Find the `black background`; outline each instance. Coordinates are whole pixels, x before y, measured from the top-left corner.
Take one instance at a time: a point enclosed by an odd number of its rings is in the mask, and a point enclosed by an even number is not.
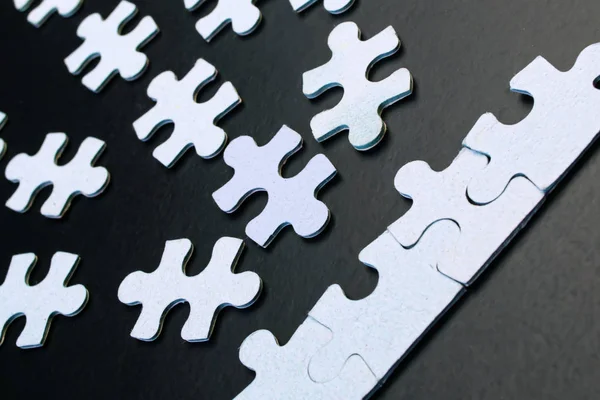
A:
[[[44,348],[24,351],[14,345],[26,319],[13,322],[0,349],[0,397],[5,398],[127,398],[138,399],[183,398],[224,399],[235,397],[254,377],[238,360],[238,349],[244,338],[257,329],[269,329],[285,344],[327,287],[338,282],[353,300],[367,296],[377,284],[377,274],[358,262],[357,253],[411,206],[393,189],[393,176],[404,163],[421,158],[438,170],[446,167],[458,152],[462,139],[482,112],[492,111],[505,123],[517,122],[526,115],[533,102],[508,91],[508,80],[539,54],[561,69],[569,69],[581,49],[600,40],[600,3],[593,0],[359,0],[352,10],[339,16],[328,15],[320,4],[297,16],[286,0],[258,0],[264,21],[253,35],[240,39],[228,27],[208,45],[194,29],[194,22],[215,6],[214,0],[190,14],[181,1],[136,1],[141,15],[152,15],[162,31],[144,50],[151,62],[148,71],[134,83],[115,78],[100,95],[93,94],[68,72],[62,60],[82,42],[74,33],[82,18],[95,11],[107,16],[118,0],[86,0],[82,10],[69,20],[54,16],[40,29],[33,28],[8,0],[0,2],[0,108],[10,119],[0,134],[9,146],[0,168],[17,153],[36,153],[46,132],[67,132],[71,142],[60,163],[70,160],[84,137],[95,136],[107,142],[107,149],[98,162],[112,173],[108,191],[94,199],[78,198],[62,221],[43,218],[38,209],[50,191],[44,190],[28,213],[21,215],[1,206],[0,277],[5,275],[12,254],[34,251],[40,259],[30,282],[37,283],[45,276],[53,252],[60,250],[79,254],[83,259],[71,282],[85,284],[91,297],[84,311],[74,318],[56,317]],[[595,144],[553,194],[529,225],[394,373],[375,399],[592,399],[600,389],[600,261],[598,215],[600,152]],[[120,304],[116,291],[124,276],[135,270],[153,271],[157,266],[166,240],[187,237],[196,245],[188,274],[198,274],[209,259],[214,242],[221,236],[244,237],[245,224],[262,210],[268,196],[256,195],[232,216],[219,211],[210,195],[233,175],[220,156],[207,162],[190,152],[172,169],[166,169],[150,155],[172,128],[166,128],[147,144],[137,140],[131,123],[154,104],[144,93],[151,79],[166,69],[182,77],[201,56],[219,69],[219,84],[230,79],[245,102],[220,123],[231,139],[248,134],[264,145],[284,123],[304,136],[304,150],[291,158],[282,173],[293,177],[315,153],[326,153],[340,173],[318,196],[331,208],[332,222],[316,239],[304,240],[287,227],[265,251],[249,240],[237,271],[254,270],[263,278],[264,292],[256,304],[247,310],[227,309],[221,313],[210,343],[186,344],[179,336],[190,307],[178,306],[168,316],[161,336],[155,343],[141,343],[128,335],[141,309]],[[308,121],[318,112],[335,104],[343,93],[339,89],[315,101],[306,100],[301,91],[301,74],[329,60],[326,38],[334,26],[349,19],[356,22],[367,39],[392,24],[404,44],[399,54],[375,67],[370,78],[381,80],[398,68],[407,67],[415,77],[415,94],[384,112],[389,131],[381,145],[366,153],[355,152],[343,133],[320,145],[312,138]],[[17,185],[1,180],[0,199],[5,202]],[[218,86],[213,84],[199,99],[209,99]]]

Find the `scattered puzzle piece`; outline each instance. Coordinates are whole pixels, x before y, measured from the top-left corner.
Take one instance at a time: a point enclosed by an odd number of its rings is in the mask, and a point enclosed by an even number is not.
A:
[[[41,208],[42,215],[51,218],[61,218],[68,208],[73,197],[79,194],[89,197],[98,196],[106,187],[109,180],[109,173],[104,167],[93,167],[94,162],[102,152],[105,146],[104,141],[91,137],[86,138],[82,143],[76,155],[69,163],[60,166],[56,164],[67,143],[68,137],[63,133],[52,133],[47,135],[38,153],[33,156],[22,153],[11,159],[6,168],[5,175],[8,180],[19,183],[18,188],[6,203],[7,207],[18,212],[26,212],[31,205],[37,193],[45,186],[52,185],[52,192]]]
[[[0,139],[0,158],[1,160],[6,150],[6,144],[4,140],[2,139]],[[3,128],[7,121],[7,118],[5,113],[0,112],[0,130]]]
[[[332,14],[338,14],[342,13],[350,8],[354,4],[354,0],[323,0],[324,6],[327,11]],[[296,12],[301,12],[308,8],[317,2],[317,0],[290,0],[290,3]]]
[[[227,136],[224,130],[214,125],[218,120],[241,102],[240,98],[232,84],[228,82],[222,85],[216,94],[211,100],[200,104],[196,102],[196,95],[206,84],[215,79],[217,72],[215,68],[203,59],[199,59],[189,73],[183,79],[178,80],[172,71],[165,72],[156,77],[148,87],[148,96],[158,103],[143,116],[134,122],[133,126],[139,139],[145,141],[151,138],[155,131],[166,123],[172,122],[176,125],[170,138],[153,151],[153,156],[169,169],[180,158],[189,147],[194,146],[198,155],[204,158],[212,158],[222,150],[227,140]]]
[[[300,399],[322,400],[337,399],[342,400],[363,399],[378,382],[359,356],[350,357],[346,362],[340,375],[333,380],[325,383],[316,383],[311,380],[308,374],[308,368],[310,357],[331,339],[331,332],[313,319],[307,318],[285,346],[279,346],[276,339],[269,331],[261,330],[250,335],[242,344],[240,350],[240,361],[248,368],[256,372],[256,379],[234,399],[238,400],[250,400],[259,399],[263,400]]]
[[[83,3],[83,0],[42,0],[28,15],[26,20],[36,27],[40,27],[50,16],[52,13],[56,12],[63,17],[69,17],[76,13]],[[26,11],[31,7],[35,0],[13,0],[15,7],[20,11]]]
[[[230,213],[236,210],[247,197],[258,191],[266,191],[268,195],[268,202],[262,213],[251,221],[246,228],[246,235],[265,248],[284,226],[291,225],[296,233],[305,238],[314,237],[324,229],[329,220],[329,210],[325,204],[315,198],[316,192],[336,175],[336,169],[325,155],[320,154],[312,158],[302,172],[291,178],[283,178],[280,174],[281,167],[290,156],[300,149],[302,142],[301,135],[284,125],[267,145],[259,147],[251,137],[247,136],[240,137],[231,142],[224,152],[224,162],[235,170],[233,178],[212,195],[221,210]]]
[[[62,252],[56,252],[52,258],[50,269],[45,279],[34,286],[30,286],[28,280],[31,271],[36,264],[37,258],[33,253],[20,254],[13,256],[5,279],[0,288],[0,345],[8,326],[12,321],[21,316],[26,316],[26,325],[17,341],[17,346],[21,348],[33,348],[43,346],[50,326],[52,317],[58,313],[69,317],[78,314],[84,307],[88,298],[88,290],[82,285],[66,286],[79,261],[78,255]]]
[[[196,25],[196,29],[205,40],[209,41],[221,31],[227,24],[231,23],[233,31],[238,35],[243,36],[250,34],[257,28],[262,18],[261,12],[254,4],[256,0],[219,0],[216,8],[208,15],[200,19]],[[186,8],[193,10],[207,0],[185,0]]]
[[[142,312],[131,333],[132,337],[145,341],[155,340],[160,334],[164,318],[171,308],[180,303],[187,301],[190,305],[190,315],[181,332],[182,338],[190,342],[199,342],[208,340],[211,334],[216,316],[221,309],[227,306],[242,308],[250,306],[257,298],[261,290],[262,284],[257,274],[250,272],[236,274],[232,273],[243,246],[243,240],[225,237],[218,240],[214,246],[212,258],[203,272],[191,278],[185,274],[186,265],[193,250],[191,242],[187,239],[167,241],[159,267],[152,274],[138,271],[131,274],[124,279],[119,288],[118,295],[120,301],[128,305],[142,304]]]
[[[99,63],[87,74],[82,79],[83,84],[89,89],[97,93],[105,86],[112,77],[118,72],[123,79],[130,81],[139,77],[144,71],[148,63],[148,59],[146,55],[138,50],[154,37],[159,31],[158,27],[152,18],[148,16],[144,17],[132,31],[125,35],[120,34],[122,28],[137,12],[137,6],[127,1],[121,1],[107,19],[103,19],[99,14],[93,14],[85,18],[78,27],[77,35],[85,41],[81,46],[65,59],[65,63],[70,73],[78,75],[89,62],[96,57],[100,57]]]
[[[525,176],[544,192],[550,190],[595,139],[600,131],[600,91],[594,87],[594,83],[600,76],[600,43],[588,47],[581,52],[573,68],[565,72],[559,71],[542,57],[538,57],[510,81],[511,90],[532,96],[535,100],[531,113],[522,121],[514,125],[503,125],[491,114],[484,114],[462,142],[464,146],[485,154],[491,158],[488,167],[475,176],[468,189],[468,195],[475,203],[484,204],[491,202],[500,196],[513,177]]]
[[[337,26],[329,36],[328,44],[332,52],[332,59],[322,66],[303,74],[303,92],[310,99],[317,97],[332,87],[341,86],[344,90],[344,94],[339,104],[332,109],[323,112],[315,116],[310,123],[313,134],[317,141],[322,141],[344,130],[349,130],[349,142],[358,150],[367,150],[378,144],[385,134],[386,126],[380,115],[384,108],[404,98],[412,93],[412,76],[407,69],[396,70],[390,77],[378,82],[372,82],[367,79],[368,72],[376,62],[395,53],[400,48],[400,42],[393,27],[389,27],[374,37],[366,41],[360,41],[360,30],[354,22],[346,22]]]

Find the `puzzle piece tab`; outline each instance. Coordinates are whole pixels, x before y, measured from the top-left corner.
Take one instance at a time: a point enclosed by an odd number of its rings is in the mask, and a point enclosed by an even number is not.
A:
[[[48,185],[52,185],[52,192],[41,208],[42,215],[51,218],[61,218],[68,208],[73,197],[79,194],[89,197],[98,196],[106,187],[109,180],[109,173],[104,167],[93,167],[94,162],[102,152],[105,146],[104,141],[91,137],[86,138],[82,143],[76,155],[69,163],[60,166],[56,163],[67,143],[68,137],[63,133],[52,133],[47,135],[38,153],[33,156],[22,153],[17,155],[11,159],[6,168],[5,175],[8,180],[19,183],[18,188],[6,203],[7,207],[18,212],[27,212],[39,190]]]
[[[56,12],[63,17],[69,17],[76,13],[83,3],[83,0],[41,0],[37,6],[31,10],[27,17],[28,22],[29,22],[37,28],[41,26],[50,16],[52,13]],[[13,0],[15,6],[18,10],[23,12],[28,10],[34,2],[34,0]]]
[[[327,11],[332,14],[338,14],[342,13],[352,7],[355,0],[323,0],[324,6]],[[301,12],[308,8],[317,2],[317,0],[290,0],[290,3],[296,12]]]
[[[190,342],[199,342],[208,340],[211,334],[216,316],[221,309],[227,306],[233,306],[237,308],[246,308],[255,302],[261,290],[262,284],[257,274],[250,272],[236,274],[232,273],[243,246],[243,240],[225,237],[218,240],[214,247],[212,257],[207,267],[198,275],[190,277],[185,274],[185,268],[193,249],[191,242],[187,239],[167,241],[159,267],[152,274],[140,271],[134,272],[125,278],[119,287],[118,296],[120,301],[128,305],[142,304],[142,312],[131,333],[132,337],[145,341],[155,340],[160,334],[164,318],[170,309],[179,303],[186,302],[190,303],[190,314],[181,332],[182,338]]]
[[[144,17],[132,31],[125,35],[120,34],[122,28],[137,12],[137,6],[127,1],[121,1],[108,18],[104,19],[98,14],[93,14],[85,18],[79,26],[76,35],[85,40],[83,44],[64,60],[70,73],[78,75],[89,62],[96,57],[100,57],[99,63],[87,74],[82,79],[83,84],[89,89],[97,93],[103,88],[114,75],[118,72],[123,79],[130,81],[139,77],[144,71],[148,63],[148,59],[146,55],[138,50],[154,37],[159,31],[158,27],[152,18],[148,16]]]
[[[208,15],[200,19],[196,25],[196,29],[207,42],[213,39],[227,24],[231,23],[233,31],[238,35],[243,36],[250,34],[257,28],[262,18],[261,12],[254,4],[257,0],[219,0],[216,8]],[[186,7],[191,10],[204,3],[207,0],[185,0]]]
[[[487,155],[491,158],[488,166],[474,177],[468,187],[468,195],[477,204],[487,204],[499,197],[514,176],[525,176],[544,192],[550,190],[595,139],[600,131],[600,91],[593,86],[600,76],[600,42],[588,47],[581,52],[574,65],[569,71],[563,72],[558,70],[542,57],[538,57],[510,81],[511,90],[531,96],[535,99],[531,113],[522,121],[514,125],[503,125],[491,114],[484,114],[462,142],[464,146]]]
[[[30,287],[28,279],[31,271],[36,264],[37,258],[33,253],[20,254],[13,256],[5,279],[0,288],[0,345],[8,326],[12,321],[20,316],[26,316],[26,326],[17,340],[17,346],[21,348],[35,348],[43,345],[50,327],[52,317],[57,314],[68,316],[73,316],[79,313],[84,307],[88,298],[88,290],[82,285],[66,286],[79,261],[78,255],[62,252],[56,252],[52,258],[50,269],[44,281]]]
[[[317,141],[322,141],[344,130],[349,130],[349,142],[358,150],[367,150],[378,144],[385,134],[386,126],[380,114],[382,110],[412,93],[412,76],[407,69],[400,69],[384,80],[377,82],[367,80],[368,72],[376,62],[395,53],[400,48],[400,42],[393,27],[389,27],[374,37],[366,41],[360,41],[360,30],[354,22],[346,22],[337,26],[329,36],[328,44],[332,52],[332,59],[326,64],[303,74],[303,92],[310,99],[317,97],[332,87],[341,86],[345,90],[342,99],[336,107],[316,115],[310,123],[313,134]]]
[[[281,167],[290,156],[300,149],[302,142],[301,135],[284,125],[267,145],[259,147],[251,137],[247,136],[237,138],[225,149],[224,162],[235,170],[233,178],[212,195],[221,210],[230,213],[236,210],[247,197],[258,191],[266,191],[268,195],[268,202],[262,213],[251,221],[246,228],[246,235],[265,248],[283,227],[291,225],[296,233],[305,238],[314,237],[324,229],[329,220],[329,210],[325,204],[315,198],[317,191],[334,177],[337,171],[325,155],[320,154],[312,158],[302,172],[291,178],[283,178],[280,174]]]
[[[203,59],[199,59],[189,73],[183,79],[178,80],[172,71],[165,72],[156,77],[150,84],[148,88],[148,96],[158,103],[143,116],[134,122],[133,126],[139,139],[145,141],[151,138],[155,131],[166,123],[172,122],[176,126],[170,138],[153,151],[153,156],[165,166],[171,168],[190,146],[194,146],[198,155],[204,158],[212,158],[222,150],[227,140],[227,136],[224,130],[214,125],[220,118],[242,102],[231,82],[224,83],[212,99],[204,103],[196,103],[196,95],[206,84],[215,79],[217,72],[215,68]]]

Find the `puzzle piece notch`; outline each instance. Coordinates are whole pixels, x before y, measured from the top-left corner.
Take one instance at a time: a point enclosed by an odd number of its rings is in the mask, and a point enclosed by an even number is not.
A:
[[[83,3],[83,0],[43,0],[34,8],[30,12],[27,17],[28,22],[38,28],[51,16],[51,14],[56,12],[63,17],[67,18],[75,14]],[[22,12],[26,11],[31,7],[35,0],[13,0],[16,9]]]
[[[85,41],[79,47],[64,60],[70,73],[76,75],[80,74],[86,65],[94,58],[100,57],[99,63],[88,73],[82,79],[83,85],[97,94],[117,72],[127,81],[136,80],[145,70],[148,63],[148,57],[138,50],[151,40],[159,31],[158,27],[153,19],[148,16],[144,17],[132,31],[125,35],[120,34],[122,27],[136,15],[138,9],[135,5],[127,1],[121,1],[112,13],[105,20],[97,13],[85,18],[77,29],[77,35]]]
[[[525,176],[543,192],[550,191],[565,173],[595,139],[600,131],[600,91],[594,87],[594,82],[600,75],[600,42],[588,47],[581,52],[572,68],[565,72],[559,71],[542,57],[538,57],[514,77],[510,82],[511,90],[534,97],[533,109],[527,117],[515,125],[503,125],[491,114],[484,114],[464,139],[463,145],[475,151],[488,155],[490,159],[489,165],[474,177],[469,185],[468,194],[472,201],[479,204],[491,203],[503,193],[511,179],[517,176]]]
[[[140,140],[144,141],[149,140],[156,131],[166,123],[174,123],[175,127],[171,137],[155,149],[153,156],[161,163],[168,168],[175,164],[188,148],[194,146],[198,155],[203,158],[213,158],[224,148],[227,138],[225,131],[215,125],[220,118],[241,103],[241,99],[234,87],[229,81],[223,84],[212,99],[203,103],[196,103],[196,95],[207,84],[215,79],[217,75],[216,69],[203,59],[199,59],[187,75],[179,81],[172,71],[164,72],[155,78],[148,87],[148,96],[158,103],[133,124],[135,132]]]
[[[387,231],[361,251],[359,257],[360,261],[379,272],[379,283],[371,295],[358,301],[348,299],[339,285],[331,285],[310,312],[310,316],[331,330],[333,338],[310,359],[309,376],[316,382],[328,382],[338,374],[346,360],[354,354],[360,355],[378,380],[383,380],[397,364],[445,311],[463,292],[463,286],[441,274],[435,268],[437,257],[447,249],[453,246],[460,233],[456,225],[448,220],[434,225],[429,233],[412,249],[404,249]]]
[[[105,168],[92,166],[105,148],[105,142],[92,137],[85,138],[75,156],[69,163],[59,166],[56,163],[67,144],[68,138],[64,133],[52,133],[47,135],[39,151],[33,157],[22,152],[11,159],[6,168],[5,175],[8,180],[19,183],[18,188],[8,200],[6,206],[15,211],[23,213],[29,209],[37,194],[44,186],[53,185],[52,192],[41,208],[42,215],[51,218],[61,218],[67,210],[73,197],[79,194],[89,197],[94,197],[100,194],[106,187],[109,181],[109,173]]]
[[[17,346],[24,349],[43,346],[49,330],[52,317],[57,314],[70,317],[76,315],[84,308],[88,298],[88,290],[82,285],[77,285],[66,287],[79,262],[79,255],[62,252],[58,252],[53,255],[49,272],[44,280],[36,285],[30,286],[28,281],[30,273],[37,261],[37,257],[32,253],[21,254],[13,256],[5,280],[0,286],[0,344],[2,344],[6,330],[12,321],[20,316],[26,316],[26,325],[17,340]]]
[[[329,220],[329,210],[325,204],[315,198],[317,191],[335,176],[336,170],[325,155],[320,154],[312,158],[303,170],[293,178],[283,178],[280,174],[281,167],[290,156],[300,149],[302,142],[301,135],[284,125],[269,143],[259,147],[251,137],[246,136],[235,139],[226,149],[224,155],[225,163],[235,170],[233,178],[213,194],[213,198],[221,210],[230,213],[235,211],[248,196],[257,191],[266,191],[268,195],[268,202],[263,212],[247,224],[246,233],[250,238],[263,247],[266,247],[283,227],[291,225],[297,234],[306,238],[314,237],[323,231]]]
[[[0,112],[0,131],[6,125],[7,121],[7,115],[2,112]],[[0,158],[1,160],[6,151],[6,144],[4,140],[0,138]]]
[[[433,171],[424,161],[418,161],[407,164],[398,171],[395,180],[395,186],[402,196],[414,200],[411,208],[399,219],[390,225],[388,229],[400,244],[406,247],[413,247],[429,227],[443,220],[453,220],[460,228],[460,237],[456,245],[441,257],[437,266],[440,272],[465,285],[470,285],[491,261],[502,247],[506,245],[523,226],[544,199],[544,194],[526,179],[522,177],[515,178],[500,198],[494,202],[484,206],[472,204],[467,197],[467,188],[472,178],[486,167],[487,158],[464,147],[449,167],[440,172]]]
[[[227,24],[231,23],[233,31],[238,35],[245,36],[253,32],[258,26],[262,18],[261,12],[254,4],[256,0],[218,0],[216,8],[209,14],[198,21],[196,25],[196,29],[205,40],[209,43]],[[205,0],[200,0],[192,1],[186,0],[186,8],[193,9],[205,2]]]
[[[351,8],[355,0],[323,0],[324,7],[329,13],[334,14],[340,14],[346,11]],[[318,0],[290,0],[290,3],[295,11],[299,13],[305,10],[316,3]]]
[[[362,399],[377,385],[377,381],[362,359],[358,356],[349,357],[338,377],[326,383],[316,383],[309,378],[308,371],[310,357],[332,338],[331,331],[309,317],[300,326],[285,346],[279,346],[277,340],[271,332],[263,330],[251,334],[242,344],[240,348],[240,361],[248,368],[256,372],[256,377],[252,383],[234,399],[236,400],[255,399],[316,399]]]
[[[190,314],[181,331],[182,338],[189,342],[201,342],[209,339],[218,313],[223,307],[232,306],[239,308],[246,308],[255,302],[261,291],[262,283],[258,275],[252,272],[232,273],[243,248],[243,241],[235,238],[223,237],[216,242],[211,259],[204,271],[192,278],[185,274],[186,265],[193,250],[191,242],[187,239],[167,241],[159,267],[152,274],[140,271],[134,272],[125,278],[119,288],[118,297],[121,302],[128,305],[142,305],[142,311],[131,333],[132,337],[145,341],[155,340],[160,334],[164,318],[171,308],[180,303],[187,301],[190,305]]]
[[[310,99],[317,97],[332,87],[341,86],[344,90],[344,94],[339,104],[333,108],[316,115],[311,121],[311,128],[316,141],[323,141],[344,130],[349,130],[349,140],[355,149],[362,151],[371,149],[381,141],[386,131],[386,126],[381,116],[382,110],[412,93],[412,76],[406,68],[399,69],[387,78],[378,82],[368,80],[368,73],[375,63],[397,52],[400,47],[400,42],[393,27],[389,27],[371,39],[362,42],[359,27],[351,21],[338,25],[331,33],[327,42],[332,54],[331,60],[327,63],[303,74],[303,93]]]

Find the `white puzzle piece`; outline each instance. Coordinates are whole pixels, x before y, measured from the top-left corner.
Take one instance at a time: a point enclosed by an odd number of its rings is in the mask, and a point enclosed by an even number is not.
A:
[[[26,212],[31,205],[37,193],[45,186],[52,185],[52,192],[41,208],[42,215],[51,218],[61,218],[68,208],[73,197],[79,194],[89,197],[97,196],[105,189],[109,181],[109,173],[105,168],[92,166],[105,148],[105,143],[98,139],[91,137],[86,138],[71,161],[63,166],[56,163],[65,147],[68,139],[64,133],[52,133],[47,135],[38,153],[32,156],[22,153],[12,158],[6,167],[5,176],[8,180],[19,183],[18,188],[6,203],[7,207],[18,212]]]
[[[58,314],[70,317],[76,315],[84,308],[88,298],[88,290],[82,285],[66,286],[75,270],[79,261],[78,255],[62,252],[56,252],[52,258],[49,272],[43,281],[33,286],[29,286],[29,276],[38,258],[32,253],[21,254],[13,256],[5,279],[0,288],[0,344],[9,325],[13,320],[21,316],[26,316],[26,324],[17,341],[17,346],[21,348],[35,348],[43,345],[50,327],[52,317]]]
[[[227,24],[231,23],[233,31],[238,35],[243,36],[250,34],[257,28],[262,18],[261,12],[254,4],[257,0],[218,0],[217,6],[210,14],[200,19],[196,25],[196,29],[205,40],[209,41],[221,31]],[[207,0],[185,0],[185,4],[188,9],[194,9],[205,2]]]
[[[323,0],[324,6],[327,11],[332,14],[338,14],[342,13],[352,7],[355,0]],[[293,8],[297,12],[301,12],[308,8],[317,2],[317,0],[289,0]]]
[[[256,376],[252,383],[234,399],[239,400],[287,400],[303,399],[320,400],[336,399],[343,400],[363,399],[378,382],[359,356],[350,357],[339,376],[335,379],[326,383],[316,383],[311,380],[308,374],[308,367],[311,356],[330,340],[332,336],[330,331],[309,317],[297,330],[285,346],[279,346],[277,340],[269,331],[263,330],[251,334],[242,344],[240,350],[240,361],[248,368],[256,372]]]
[[[460,228],[460,238],[455,247],[446,253],[439,261],[438,269],[446,275],[466,285],[470,284],[491,260],[502,246],[506,244],[524,224],[543,199],[543,193],[523,177],[513,179],[503,195],[494,202],[484,206],[472,204],[466,195],[467,187],[472,178],[486,167],[487,160],[485,156],[467,149],[463,148],[448,168],[440,172],[433,171],[428,164],[422,161],[411,162],[402,167],[395,177],[395,186],[402,196],[414,200],[411,208],[399,219],[387,228],[401,245],[410,247],[417,243],[425,231],[432,225],[439,221],[448,220],[454,221]]]
[[[76,34],[84,40],[83,44],[64,60],[70,73],[78,75],[89,62],[96,57],[100,57],[99,63],[87,74],[82,79],[83,84],[89,89],[97,93],[106,85],[111,78],[118,72],[123,79],[130,81],[139,77],[144,71],[148,63],[148,59],[146,55],[138,50],[153,38],[159,31],[158,27],[152,18],[148,16],[144,17],[137,26],[126,35],[120,35],[122,28],[137,12],[137,6],[127,1],[121,1],[108,18],[104,19],[98,14],[93,14],[85,18],[79,26]]]
[[[4,140],[0,138],[0,158],[1,160],[3,156],[6,151],[6,144]],[[1,131],[7,121],[7,118],[5,113],[0,112],[0,129]]]
[[[41,0],[37,6],[31,10],[27,17],[28,22],[35,26],[36,28],[41,26],[50,16],[54,11],[63,17],[69,17],[76,13],[83,3],[83,0]],[[18,10],[23,12],[28,10],[34,3],[34,0],[13,0],[15,6]]]
[[[208,83],[214,80],[217,74],[216,68],[200,58],[189,73],[183,79],[178,80],[173,72],[168,71],[161,74],[152,81],[148,88],[148,96],[157,102],[155,106],[132,125],[139,139],[145,141],[151,138],[155,131],[165,124],[170,122],[174,123],[175,127],[171,137],[153,151],[153,156],[168,168],[175,164],[188,148],[193,146],[200,157],[205,158],[212,158],[222,150],[227,140],[227,136],[224,130],[215,125],[218,120],[236,106],[242,102],[231,82],[227,82],[221,86],[213,98],[203,103],[196,103],[197,93]]]
[[[134,272],[126,277],[121,284],[118,291],[118,297],[121,302],[128,305],[142,305],[142,311],[131,333],[132,337],[145,341],[155,340],[160,334],[164,318],[171,308],[180,303],[187,301],[190,305],[190,314],[181,332],[182,338],[189,342],[200,342],[209,340],[218,311],[227,306],[233,306],[237,308],[245,308],[253,304],[260,294],[262,283],[257,274],[250,272],[235,274],[233,271],[243,247],[243,241],[235,238],[223,237],[216,242],[210,262],[200,274],[190,277],[185,274],[186,265],[193,250],[191,242],[187,239],[167,241],[159,267],[152,274],[140,271]]]
[[[247,224],[246,233],[251,239],[263,247],[267,246],[283,227],[290,224],[298,235],[307,238],[316,236],[324,229],[329,220],[329,210],[325,204],[315,198],[317,191],[335,176],[336,170],[325,155],[320,154],[312,158],[303,170],[293,178],[283,178],[280,174],[282,166],[289,157],[301,148],[302,142],[301,135],[284,125],[271,141],[260,148],[250,136],[240,137],[231,142],[224,152],[224,162],[235,170],[233,178],[213,194],[213,198],[221,210],[230,213],[237,209],[245,199],[255,192],[264,191],[268,193],[268,202],[262,213]]]
[[[309,375],[315,382],[326,382],[338,375],[347,359],[355,354],[360,355],[378,380],[384,379],[393,366],[402,359],[436,320],[463,292],[463,287],[458,283],[440,274],[435,268],[436,257],[443,251],[442,247],[451,247],[459,233],[455,224],[447,220],[436,225],[414,248],[407,250],[397,243],[391,234],[386,232],[365,248],[359,255],[360,261],[377,270],[379,274],[378,285],[369,297],[357,301],[349,300],[338,285],[331,286],[308,314],[333,332],[333,338],[310,360]]]
[[[317,141],[322,141],[344,130],[349,130],[349,142],[358,150],[367,150],[378,144],[385,134],[386,126],[381,116],[382,110],[412,93],[412,76],[407,69],[399,69],[383,81],[373,82],[367,79],[370,70],[378,61],[395,53],[400,47],[400,42],[393,27],[389,27],[374,37],[366,41],[360,40],[361,33],[357,25],[351,21],[338,25],[331,33],[327,42],[332,54],[331,60],[322,66],[303,74],[303,92],[310,99],[317,97],[332,87],[341,86],[345,90],[342,99],[336,107],[316,115],[310,123],[313,134]]]
[[[581,52],[574,65],[569,71],[563,72],[558,70],[542,57],[537,58],[514,77],[510,82],[511,90],[535,98],[532,112],[522,121],[514,125],[503,125],[491,114],[484,114],[463,141],[463,145],[491,157],[487,168],[477,175],[469,185],[468,194],[473,201],[480,204],[489,203],[500,196],[512,178],[516,176],[525,176],[544,192],[550,190],[600,133],[600,91],[593,86],[600,74],[600,43],[588,47]]]

